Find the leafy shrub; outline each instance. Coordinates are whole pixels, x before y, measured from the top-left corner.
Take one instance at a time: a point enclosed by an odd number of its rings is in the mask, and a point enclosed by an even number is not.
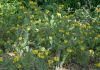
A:
[[[92,15],[88,9],[84,9],[86,8],[76,10],[75,13],[68,15],[69,14],[62,10],[61,9],[63,8],[60,8],[55,5],[54,4],[55,8],[51,7],[53,6],[48,6],[47,9],[42,10],[42,8],[40,7],[38,7],[37,2],[29,1],[29,4],[30,8],[26,8],[22,2],[17,2],[17,0],[10,2],[4,2],[2,1],[0,5],[0,12],[1,10],[0,17],[0,32],[1,30],[0,37],[1,37],[0,42],[0,48],[6,49],[5,50],[5,53],[1,52],[4,51],[4,50],[1,50],[0,65],[1,67],[5,67],[10,70],[24,69],[25,70],[46,70],[51,69],[51,70],[55,69],[56,66],[62,66],[66,64],[73,63],[78,64],[83,67],[86,68],[92,62],[94,65],[94,67],[100,67],[100,57],[100,44],[100,22],[100,8],[97,7],[93,13]],[[51,11],[52,8],[54,12]]]

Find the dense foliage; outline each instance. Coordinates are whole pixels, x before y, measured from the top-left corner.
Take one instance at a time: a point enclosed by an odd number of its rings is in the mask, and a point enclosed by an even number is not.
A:
[[[100,69],[100,7],[99,3],[100,4],[99,0],[88,0],[88,1],[92,2],[88,5],[85,0],[41,0],[35,1],[23,0],[17,1],[19,0],[0,0],[0,68],[6,68],[9,70],[50,70],[55,70],[56,67],[60,67],[65,66],[65,68],[68,64],[73,63],[86,70],[88,70],[89,65],[90,65],[95,69]],[[69,13],[73,11],[73,10],[68,10],[69,7],[74,9],[73,13]],[[77,3],[79,2],[83,4],[79,6]],[[91,7],[95,8],[91,12]],[[88,8],[83,6],[87,5],[88,7]],[[97,3],[99,4],[97,6],[96,2]]]

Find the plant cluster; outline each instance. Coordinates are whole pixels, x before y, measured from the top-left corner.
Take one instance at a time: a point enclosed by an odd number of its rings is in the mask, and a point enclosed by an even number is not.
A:
[[[0,67],[9,69],[10,70],[47,70],[51,69],[52,70],[56,68],[57,66],[60,67],[61,67],[68,64],[73,63],[77,64],[83,67],[83,68],[87,68],[89,64],[93,64],[93,67],[99,69],[100,67],[100,9],[99,5],[94,9],[96,10],[92,12],[88,9],[84,8],[82,8],[74,11],[76,12],[72,14],[70,14],[62,10],[64,7],[64,5],[57,5],[55,4],[46,6],[46,7],[44,10],[43,7],[38,6],[37,2],[31,1],[29,1],[28,5],[29,7],[28,8],[24,5],[23,1],[12,0],[11,2],[8,2],[4,0],[1,0],[0,5],[0,52]]]

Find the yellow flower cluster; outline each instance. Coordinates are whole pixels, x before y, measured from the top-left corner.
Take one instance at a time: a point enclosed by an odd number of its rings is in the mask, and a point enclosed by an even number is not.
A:
[[[78,22],[71,25],[74,27],[80,27],[80,25],[81,27],[80,22]]]
[[[100,8],[96,8],[96,12],[100,12]]]
[[[55,62],[58,62],[59,61],[59,57],[55,56],[52,60],[50,59],[48,60],[48,64],[51,65]]]
[[[14,57],[13,62],[14,63],[18,62],[20,60],[20,56],[18,55]]]
[[[66,31],[63,29],[61,29],[58,31],[64,33]]]
[[[45,57],[43,52],[39,52],[38,55],[38,57],[44,59],[42,58],[46,58]]]
[[[54,63],[54,61],[52,60],[48,60],[48,64],[50,65]]]
[[[37,5],[37,2],[30,1],[28,2],[32,5]]]
[[[33,54],[37,55],[39,58],[44,59],[47,55],[48,57],[49,52],[48,48],[47,50],[43,47],[41,47],[40,50],[35,50],[37,49],[33,50]],[[58,62],[59,61],[59,57],[58,56],[54,56],[56,57],[53,57],[53,59],[48,59],[47,61],[49,65],[51,65],[55,62]]]
[[[94,54],[94,50],[90,49],[89,52],[92,57]]]
[[[66,35],[70,35],[70,33],[69,32],[65,32]]]
[[[86,24],[84,24],[80,26],[82,27],[80,28],[86,29],[87,28]]]
[[[20,41],[23,39],[21,36],[17,39]]]
[[[58,13],[57,11],[57,16],[60,17],[61,17],[61,13]]]
[[[22,9],[26,8],[23,6],[18,7],[21,9]]]
[[[100,34],[98,34],[97,36],[96,34],[95,40],[100,39]]]
[[[84,51],[86,48],[84,46],[79,49],[82,51]]]
[[[23,17],[21,16],[16,17],[19,19],[20,19]]]
[[[0,62],[3,62],[3,58],[1,56],[0,58]]]
[[[45,52],[47,50],[43,47],[41,47],[40,50],[41,51]]]
[[[64,9],[64,5],[59,5],[59,9],[60,11],[63,7]]]
[[[26,11],[22,12],[25,14],[28,14],[28,12]]]
[[[100,34],[98,34],[97,37],[100,38]]]
[[[45,53],[46,56],[48,56],[50,51],[48,50],[46,50]]]
[[[64,44],[67,44],[68,42],[68,40],[64,40]]]
[[[38,54],[38,50],[33,50],[33,54]]]
[[[40,50],[35,50],[37,49],[33,50],[33,54],[37,55],[38,57],[43,59],[44,58],[47,56],[48,56],[49,52],[49,49],[45,49],[44,47],[41,47]]]
[[[96,67],[100,67],[100,62],[98,63],[95,64]]]
[[[54,59],[54,61],[58,62],[59,61],[59,57],[55,56]]]

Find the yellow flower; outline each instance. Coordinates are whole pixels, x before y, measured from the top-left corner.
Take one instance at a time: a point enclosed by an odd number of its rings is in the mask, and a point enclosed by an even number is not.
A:
[[[92,19],[93,24],[96,20]]]
[[[48,60],[48,64],[50,65],[53,64],[54,61],[52,60]]]
[[[69,32],[64,33],[67,35],[69,35]]]
[[[12,52],[16,55],[18,55],[18,53],[16,51]]]
[[[20,68],[23,66],[21,64],[17,64],[17,67]]]
[[[23,9],[24,9],[24,6],[21,6],[18,8]]]
[[[33,21],[31,18],[30,22],[32,23]],[[34,23],[33,22],[33,24],[34,24]]]
[[[1,56],[0,58],[0,62],[3,62],[3,58]]]
[[[46,10],[46,14],[50,13],[49,12],[49,10]]]
[[[49,50],[48,48],[45,52],[45,55],[48,56],[50,51]]]
[[[100,8],[96,8],[96,12],[100,12]]]
[[[84,41],[80,40],[79,39],[78,44],[82,44],[83,42]]]
[[[27,27],[27,31],[30,31],[31,28],[29,27]]]
[[[66,16],[65,14],[64,18],[68,18],[67,14]]]
[[[49,52],[49,50],[46,50],[45,53],[46,56],[48,56]]]
[[[22,17],[23,16],[18,16],[18,19],[21,19]]]
[[[61,17],[61,14],[59,13],[56,14],[58,15],[56,16]]]
[[[59,61],[59,57],[55,56],[54,59],[54,61]]]
[[[23,4],[21,3],[23,2],[18,2],[19,5]]]
[[[43,59],[45,57],[43,53],[41,52],[39,52],[38,55],[38,57]]]
[[[38,54],[38,50],[33,50],[33,54]]]
[[[21,56],[15,56],[13,60],[13,63],[15,63],[19,61],[20,57]]]
[[[64,6],[65,5],[59,5],[59,9],[61,10]]]
[[[67,44],[68,42],[68,40],[64,40],[64,44]]]
[[[36,32],[39,32],[39,29],[36,28]]]
[[[24,12],[24,14],[27,14],[29,12]]]
[[[65,32],[64,29],[61,29],[58,31],[64,33]]]
[[[81,24],[81,28],[85,29],[87,27],[84,23],[82,26]]]
[[[18,39],[18,40],[22,40],[22,39],[21,35]]]
[[[95,64],[95,66],[100,67],[100,61],[99,63]]]
[[[0,3],[0,8],[2,8],[2,5]]]
[[[10,40],[8,40],[7,43],[10,44]]]
[[[52,40],[52,36],[49,36],[49,39]]]
[[[3,15],[3,13],[0,13],[0,15]]]
[[[41,51],[45,52],[44,51],[46,50],[45,47],[41,47],[40,50]]]
[[[29,1],[30,4],[35,5],[37,4],[37,2]]]
[[[18,27],[21,25],[17,24],[17,28]]]
[[[68,52],[70,53],[74,51],[70,48],[68,48],[67,51]]]
[[[92,27],[89,25],[86,27],[89,29]]]
[[[30,4],[34,4],[33,1],[29,1]]]
[[[97,36],[93,39],[97,40],[100,39],[100,34],[96,35]]]
[[[90,49],[89,51],[90,55],[92,55],[93,57],[94,53],[94,50]]]
[[[85,47],[81,47],[80,50],[83,51],[85,50]]]
[[[100,38],[100,34],[99,33],[96,37]]]

